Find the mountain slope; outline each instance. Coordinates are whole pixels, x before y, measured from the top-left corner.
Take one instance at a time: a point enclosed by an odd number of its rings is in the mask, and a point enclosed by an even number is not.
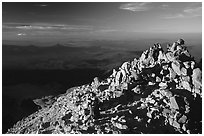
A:
[[[118,69],[114,69],[111,75],[106,80],[101,80],[96,77],[92,83],[68,89],[66,93],[55,97],[49,96],[39,99],[34,100],[34,103],[41,108],[36,112],[16,123],[7,133],[52,133],[56,134],[65,133],[96,133],[100,134],[107,133],[115,133],[113,134],[125,133],[202,133],[202,97],[201,70],[195,67],[196,63],[186,48],[182,39],[181,39],[167,47],[167,52],[164,52],[160,44],[156,44],[148,50],[144,51],[139,59],[135,59],[131,61],[123,63]]]

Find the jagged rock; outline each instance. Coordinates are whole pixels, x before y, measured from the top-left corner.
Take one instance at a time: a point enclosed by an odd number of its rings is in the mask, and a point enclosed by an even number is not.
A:
[[[175,97],[170,97],[170,107],[173,109],[179,109],[179,107],[176,101]]]
[[[187,76],[187,69],[183,67],[181,68],[181,72],[183,76]]]
[[[172,66],[171,66],[175,73],[180,76],[182,73],[180,69],[180,65],[178,61],[174,61],[173,63],[172,61]]]
[[[192,78],[194,86],[197,88],[200,88],[202,85],[201,81],[202,83],[202,77],[201,79],[202,74],[200,69],[198,68],[197,68],[193,70]]]
[[[140,75],[138,74],[136,73],[138,72],[132,71],[131,70],[131,75],[134,77],[135,81],[140,80]]]
[[[121,65],[121,69],[125,70],[126,73],[129,74],[130,64],[129,62],[125,62]]]
[[[140,94],[141,92],[141,88],[138,84],[136,87],[131,90],[137,94]]]
[[[167,88],[167,83],[163,82],[162,82],[158,84],[160,85],[159,86],[163,89]]]
[[[156,82],[161,82],[161,77],[160,79],[157,75],[156,80]]]
[[[174,42],[172,46],[170,47],[170,51],[173,52],[175,51],[178,44],[177,42]]]
[[[171,110],[166,108],[165,109],[164,108],[162,112],[163,114],[163,115],[167,117],[168,115],[169,113],[170,115]]]
[[[34,103],[42,108],[45,108],[51,105],[55,102],[55,98],[52,96],[45,96],[45,97],[38,99],[33,100]]]
[[[191,64],[191,69],[194,69],[195,65],[195,62],[193,61],[192,60],[190,66]]]
[[[150,118],[152,118],[152,113],[151,112],[147,112],[147,116]]]
[[[128,127],[127,126],[116,122],[117,123],[113,123],[113,125],[119,129],[127,129]]]
[[[182,123],[183,125],[187,120],[187,118],[184,114],[178,121],[178,123]]]
[[[122,72],[120,71],[118,71],[116,75],[115,81],[115,85],[118,86],[119,86],[121,81],[122,81],[122,77],[120,76],[122,76]]]
[[[189,61],[185,61],[187,62],[183,62],[184,65],[186,69],[189,69],[190,67],[191,66]]]
[[[182,126],[183,131],[187,131],[185,124]]]
[[[95,77],[93,82],[93,86],[96,88],[100,86],[100,83],[98,77]]]
[[[125,123],[127,121],[123,118],[125,118],[125,116],[121,116],[118,120],[120,122]]]
[[[169,67],[168,69],[169,71],[169,75],[171,80],[173,80],[176,76],[176,74],[173,69]]]
[[[180,45],[184,45],[185,43],[186,42],[182,39],[178,39],[177,43]]]
[[[183,88],[189,91],[191,91],[191,88],[189,82],[185,81],[180,82],[182,83]]]
[[[180,124],[176,121],[175,120],[172,122],[172,126],[178,129],[180,128]]]
[[[170,61],[174,61],[175,59],[174,54],[172,52],[168,52],[166,55],[166,56],[169,62]]]

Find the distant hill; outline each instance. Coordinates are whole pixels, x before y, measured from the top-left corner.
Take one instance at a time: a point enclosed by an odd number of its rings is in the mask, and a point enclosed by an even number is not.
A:
[[[131,58],[136,55],[141,53],[141,51],[135,51],[134,53],[130,50],[125,51],[118,48],[109,48],[101,46],[96,45],[96,46],[81,47],[79,46],[74,47],[72,46],[65,46],[58,44],[59,45],[49,46],[44,47],[29,45],[31,46],[3,45],[2,50],[3,65],[3,69],[70,69],[83,67],[84,68],[93,68],[106,69],[106,70],[114,67],[118,65],[111,66],[116,63],[119,61],[122,61],[127,60]],[[120,54],[122,58],[122,60],[117,59],[118,54]]]

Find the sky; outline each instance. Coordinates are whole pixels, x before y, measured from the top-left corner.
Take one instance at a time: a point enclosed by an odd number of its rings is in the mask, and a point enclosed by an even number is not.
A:
[[[64,3],[60,2],[54,2],[42,3],[30,2],[24,3],[20,2],[16,3],[8,2],[3,2],[2,7],[2,32],[3,34],[2,39],[6,42],[12,41],[29,42],[42,42],[59,43],[63,41],[82,40],[102,40],[137,39],[146,37],[149,38],[159,38],[170,35],[187,35],[190,37],[195,36],[202,33],[202,2],[196,2],[192,3],[186,2],[143,2],[128,3],[110,2],[83,2],[68,2]]]

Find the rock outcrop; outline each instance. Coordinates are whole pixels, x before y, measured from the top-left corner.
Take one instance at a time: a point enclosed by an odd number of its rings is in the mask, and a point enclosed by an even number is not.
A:
[[[45,97],[41,99],[34,100],[35,103],[41,107],[38,111],[18,122],[11,128],[9,129],[7,133],[51,133],[56,134],[67,133],[71,134],[90,133],[104,134],[109,133],[117,134],[124,133],[185,133],[202,133],[202,76],[200,68],[195,67],[196,63],[184,44],[184,40],[181,39],[171,45],[168,45],[166,53],[164,52],[159,42],[142,53],[140,58],[125,62],[118,69],[114,69],[111,75],[106,80],[100,80],[99,78],[95,78],[92,83],[69,89],[67,93],[54,97]]]

